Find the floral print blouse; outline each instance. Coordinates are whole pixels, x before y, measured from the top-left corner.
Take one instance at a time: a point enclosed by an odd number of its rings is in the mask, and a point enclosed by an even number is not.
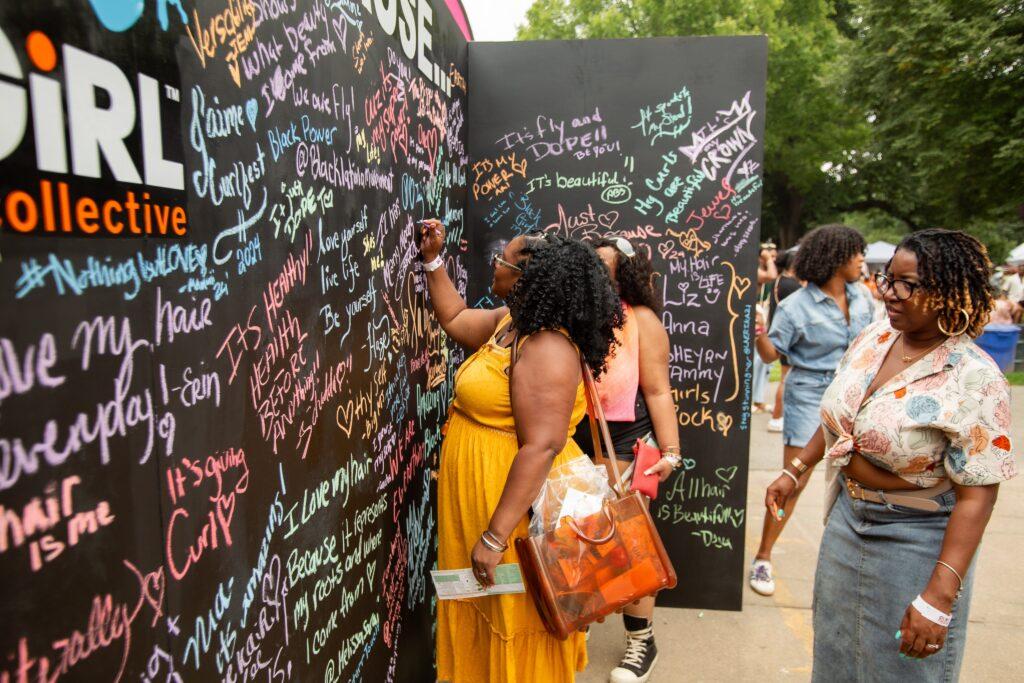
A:
[[[864,397],[887,354],[900,335],[885,318],[868,326],[849,348],[838,366],[835,378],[822,397],[821,412],[832,493],[831,504],[838,486],[835,476],[855,452],[884,469],[919,487],[933,487],[948,479],[959,485],[991,485],[1011,478],[1018,472],[1010,441],[1010,397],[1008,383],[993,361],[966,336],[952,337],[883,384],[869,397]]]

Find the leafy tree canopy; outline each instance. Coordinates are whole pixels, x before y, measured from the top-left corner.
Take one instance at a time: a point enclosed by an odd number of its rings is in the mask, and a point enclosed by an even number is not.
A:
[[[1024,2],[1013,0],[640,0],[537,0],[529,11],[519,39],[617,38],[670,35],[767,34],[769,41],[765,167],[764,232],[790,244],[814,224],[842,218],[866,230],[892,236],[909,229],[938,225],[968,229],[984,240],[998,258],[1024,236],[1024,40]]]

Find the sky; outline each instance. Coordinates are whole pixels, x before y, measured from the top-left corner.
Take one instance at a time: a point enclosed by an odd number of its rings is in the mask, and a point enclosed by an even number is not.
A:
[[[510,41],[515,39],[516,26],[525,22],[525,15],[527,10],[532,4],[534,0],[461,0],[468,16],[475,39],[481,41]]]

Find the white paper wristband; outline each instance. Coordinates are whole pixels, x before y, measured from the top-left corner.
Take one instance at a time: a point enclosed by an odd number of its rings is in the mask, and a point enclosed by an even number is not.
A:
[[[927,602],[919,595],[912,601],[912,606],[923,616],[930,621],[944,627],[949,627],[953,615],[945,613],[934,607]]]
[[[432,272],[440,268],[444,265],[444,261],[440,253],[436,258],[429,262],[424,263],[423,266],[424,271],[428,272]]]

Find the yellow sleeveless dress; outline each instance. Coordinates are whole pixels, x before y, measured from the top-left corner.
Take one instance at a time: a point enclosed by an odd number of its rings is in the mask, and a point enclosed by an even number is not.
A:
[[[509,382],[505,371],[510,362],[511,351],[498,345],[494,336],[463,363],[456,375],[453,410],[442,446],[438,481],[439,569],[470,568],[470,553],[497,505],[518,447],[509,395]],[[438,601],[437,660],[438,680],[454,683],[500,683],[571,682],[587,664],[585,636],[578,632],[563,642],[548,634],[528,594]],[[586,401],[582,383],[578,388],[564,450],[554,460],[555,467],[583,453],[570,437],[585,414]],[[512,535],[512,539],[528,536],[528,521],[525,516]],[[508,549],[500,563],[519,562],[511,538]],[[510,319],[507,315],[497,330]]]

